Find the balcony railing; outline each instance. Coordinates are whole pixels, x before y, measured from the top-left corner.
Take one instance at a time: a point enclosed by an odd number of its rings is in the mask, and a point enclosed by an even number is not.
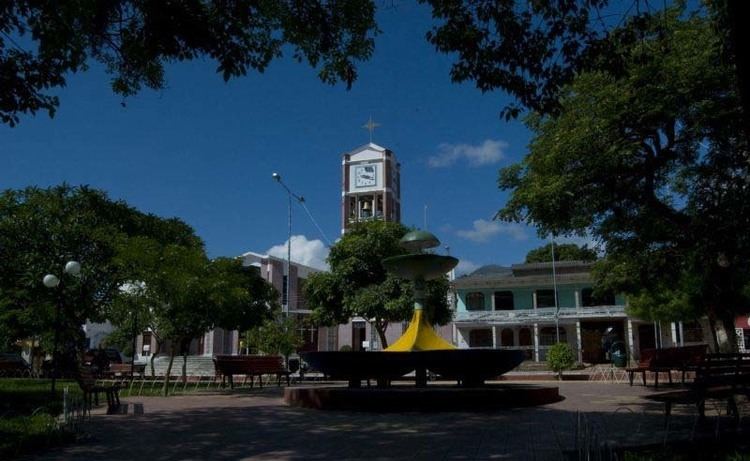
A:
[[[547,308],[492,311],[462,311],[456,312],[454,322],[459,323],[463,322],[466,323],[484,322],[493,323],[530,323],[542,321],[554,321],[556,308]],[[560,307],[558,318],[561,320],[570,320],[585,319],[607,317],[626,317],[625,306],[621,305],[606,306],[582,307],[575,308]]]

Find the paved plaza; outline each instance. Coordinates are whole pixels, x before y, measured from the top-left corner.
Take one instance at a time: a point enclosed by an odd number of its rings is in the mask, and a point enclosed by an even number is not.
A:
[[[397,413],[329,412],[287,407],[282,400],[282,388],[273,387],[172,397],[135,397],[122,399],[127,405],[127,415],[94,415],[87,427],[87,436],[80,443],[48,452],[36,458],[47,460],[126,460],[135,459],[166,460],[300,460],[319,459],[342,460],[406,460],[481,460],[485,459],[534,460],[561,459],[563,450],[573,449],[577,412],[583,412],[597,435],[621,444],[660,443],[664,438],[662,407],[641,398],[654,389],[624,384],[589,382],[564,382],[559,384],[564,400],[550,405],[484,413]],[[685,437],[694,421],[692,410],[685,407],[673,420],[668,438]]]

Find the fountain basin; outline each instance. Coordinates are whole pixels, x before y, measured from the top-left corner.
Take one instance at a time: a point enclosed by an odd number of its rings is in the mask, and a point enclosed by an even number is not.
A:
[[[469,411],[489,411],[548,404],[562,400],[557,386],[518,384],[507,384],[503,383],[474,388],[462,388],[444,385],[430,385],[424,388],[417,388],[409,386],[399,386],[386,389],[375,388],[319,387],[285,387],[284,401],[291,406],[324,410],[367,411],[380,413],[414,411],[424,412]]]
[[[456,379],[466,386],[480,386],[486,380],[502,375],[519,365],[524,359],[523,351],[494,349],[453,349],[451,350],[439,350],[392,352],[374,351],[326,351],[301,353],[303,359],[314,369],[336,379],[346,380],[352,383],[367,379],[382,380],[395,380],[415,370],[428,370],[447,379]]]

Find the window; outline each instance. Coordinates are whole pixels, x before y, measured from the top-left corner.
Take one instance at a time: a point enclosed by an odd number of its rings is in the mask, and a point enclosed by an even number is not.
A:
[[[494,293],[495,310],[514,310],[514,297],[512,291],[500,291]]]
[[[152,333],[150,332],[144,332],[142,335],[142,347],[141,356],[149,356],[151,355],[151,351]]]
[[[548,289],[544,289],[542,290],[536,290],[537,304],[536,308],[542,308],[555,307],[555,299],[554,290]]]
[[[522,346],[532,346],[531,332],[529,328],[521,328],[519,331],[519,345]]]
[[[493,343],[492,338],[492,329],[477,329],[471,331],[469,337],[469,346],[472,348],[483,348],[492,347]]]
[[[284,275],[282,279],[282,306],[287,306],[288,302],[287,296],[287,292],[288,276]]]
[[[480,292],[474,292],[466,294],[466,304],[467,310],[473,311],[474,310],[484,310],[484,294]]]
[[[545,346],[549,346],[553,345],[557,343],[557,336],[554,327],[542,327],[539,332],[540,338],[539,336],[540,345]],[[566,332],[565,328],[559,327],[559,336],[561,344],[567,342]]]
[[[304,295],[304,291],[306,279],[302,278],[297,278],[296,296],[297,304],[296,309],[307,309],[307,301]]]
[[[703,335],[703,331],[699,322],[695,321],[691,321],[689,322],[683,322],[683,337],[684,342],[689,343],[699,343],[704,341]]]
[[[615,299],[614,294],[609,292],[602,294],[598,296],[594,296],[593,288],[584,288],[581,292],[581,304],[583,307],[602,306],[610,306],[615,305]]]
[[[509,347],[514,345],[514,337],[513,330],[508,328],[506,328],[502,330],[501,335],[501,345],[505,347]]]

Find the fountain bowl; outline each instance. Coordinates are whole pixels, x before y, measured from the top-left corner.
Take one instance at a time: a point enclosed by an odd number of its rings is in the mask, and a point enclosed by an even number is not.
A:
[[[377,351],[330,351],[306,352],[301,354],[302,358],[314,369],[335,379],[347,380],[351,383],[366,379],[383,380],[395,380],[417,369],[426,369],[446,379],[455,379],[467,387],[480,386],[487,380],[502,375],[519,365],[524,359],[523,351],[496,349],[453,349],[443,350],[393,352]]]

